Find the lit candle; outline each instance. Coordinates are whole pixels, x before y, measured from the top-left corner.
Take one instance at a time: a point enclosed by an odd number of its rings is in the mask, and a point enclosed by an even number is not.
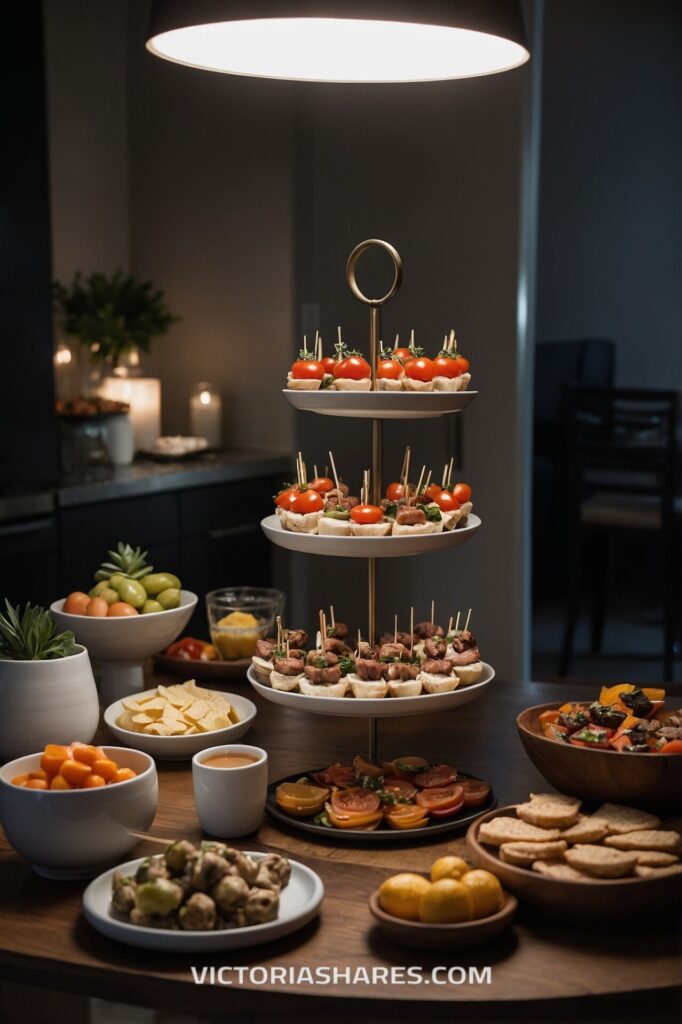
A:
[[[205,382],[201,382],[196,386],[190,401],[190,411],[191,429],[193,436],[205,437],[209,448],[220,448],[222,444],[222,405],[221,398],[212,384]]]
[[[130,414],[136,450],[150,450],[161,433],[161,380],[154,378],[117,376],[105,378],[99,391],[103,397],[129,404]]]

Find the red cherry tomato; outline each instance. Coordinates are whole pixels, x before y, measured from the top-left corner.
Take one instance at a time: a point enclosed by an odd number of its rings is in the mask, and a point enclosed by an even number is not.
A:
[[[385,494],[387,500],[391,502],[398,502],[405,496],[405,485],[399,482],[393,482],[387,486]]]
[[[276,496],[275,501],[276,506],[285,509],[291,510],[294,503],[300,494],[298,487],[289,487],[282,491]]]
[[[457,776],[456,770],[448,765],[438,765],[424,772],[417,774],[414,780],[419,787],[424,789],[431,788],[441,788],[455,783]]]
[[[390,358],[378,361],[377,366],[377,377],[381,379],[386,379],[399,380],[403,372],[402,365],[399,360]]]
[[[334,481],[330,478],[326,477],[319,477],[312,480],[309,485],[310,488],[320,494],[325,494],[330,491],[335,487]]]
[[[324,367],[322,362],[315,360],[298,360],[292,364],[291,372],[294,379],[322,380],[325,372]]]
[[[456,511],[461,507],[459,502],[451,493],[446,490],[440,490],[439,488],[438,493],[432,498],[442,511]]]
[[[365,525],[379,523],[383,517],[383,510],[378,506],[368,504],[355,506],[350,513],[351,518],[355,523]]]
[[[314,490],[309,489],[301,492],[291,506],[291,511],[298,514],[305,514],[320,511],[324,508],[324,502],[321,496]]]
[[[408,347],[399,347],[393,350],[395,357],[403,362],[403,363],[413,358],[413,354]]]
[[[468,780],[459,780],[464,790],[464,806],[468,808],[480,806],[488,800],[491,789],[490,785],[480,780],[466,779]]]
[[[458,358],[449,356],[440,355],[433,361],[434,367],[434,376],[442,376],[448,378],[454,378],[460,375],[463,371],[459,369]]]
[[[458,371],[458,375],[468,372],[470,365],[469,360],[462,356],[458,354],[455,358],[455,362],[457,363]]]
[[[441,492],[441,486],[432,482],[426,489],[424,492],[424,496],[428,501],[432,501],[436,500],[436,496]]]
[[[330,356],[322,358],[322,364],[326,373],[333,374],[337,361],[336,359]]]
[[[464,483],[457,483],[454,487],[452,492],[455,498],[462,504],[471,500],[472,490],[468,484]]]
[[[371,368],[369,363],[361,356],[350,355],[341,360],[334,368],[334,377],[338,379],[343,378],[347,379],[360,380],[371,377]]]
[[[447,810],[463,804],[464,796],[464,792],[462,787],[454,784],[442,787],[433,787],[423,790],[416,795],[415,802],[420,806],[424,807],[429,810]]]
[[[333,810],[338,814],[351,813],[372,813],[379,809],[381,802],[376,792],[357,786],[351,788],[335,790],[332,794],[331,801]]]
[[[336,764],[330,766],[324,774],[328,776],[331,784],[340,788],[349,788],[357,786],[357,780],[352,767],[347,765]]]
[[[432,381],[434,374],[434,366],[433,361],[426,357],[410,358],[405,365],[405,373],[409,378],[425,382]]]
[[[396,777],[389,777],[384,780],[383,789],[395,793],[398,797],[409,800],[413,799],[417,793],[417,787],[407,780]]]

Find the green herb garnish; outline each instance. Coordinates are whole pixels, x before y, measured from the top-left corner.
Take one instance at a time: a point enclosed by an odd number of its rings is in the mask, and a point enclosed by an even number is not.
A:
[[[6,600],[6,616],[0,613],[0,660],[51,660],[67,657],[76,653],[75,637],[71,630],[56,635],[56,623],[50,611],[27,603],[22,614],[19,607],[15,608]]]

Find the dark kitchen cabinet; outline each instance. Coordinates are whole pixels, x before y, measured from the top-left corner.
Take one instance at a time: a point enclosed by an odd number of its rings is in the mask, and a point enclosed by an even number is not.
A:
[[[5,597],[14,605],[29,602],[46,606],[60,596],[57,518],[51,515],[21,521],[0,523],[0,599],[3,610]]]

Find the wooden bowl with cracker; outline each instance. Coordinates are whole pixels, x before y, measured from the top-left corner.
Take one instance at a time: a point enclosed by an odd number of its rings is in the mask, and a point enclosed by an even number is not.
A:
[[[630,914],[636,914],[638,919],[659,917],[663,906],[668,913],[682,908],[682,873],[661,874],[654,877],[597,878],[577,881],[543,875],[528,867],[520,867],[501,860],[498,847],[482,843],[479,837],[481,825],[500,817],[509,817],[518,820],[515,805],[497,809],[481,816],[468,829],[466,839],[469,858],[476,867],[491,871],[498,877],[504,889],[560,919],[573,923],[598,922],[602,928],[611,925],[620,927]]]
[[[671,814],[682,813],[682,754],[629,753],[573,746],[544,736],[538,718],[545,711],[558,709],[565,702],[559,701],[529,708],[519,714],[516,720],[519,736],[527,754],[536,768],[551,785],[562,792],[571,794],[590,801],[628,803]]]

